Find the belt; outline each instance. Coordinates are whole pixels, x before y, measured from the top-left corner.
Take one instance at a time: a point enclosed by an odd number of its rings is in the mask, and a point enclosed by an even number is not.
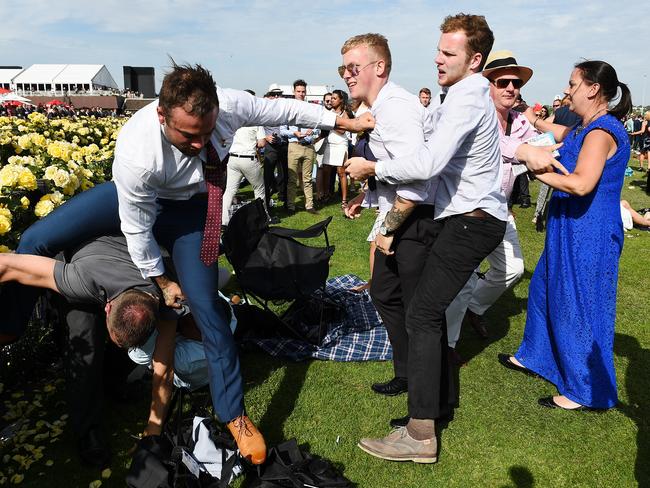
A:
[[[251,155],[241,155],[234,153],[230,153],[229,155],[233,157],[249,159],[254,160],[255,158],[255,156]]]
[[[476,209],[472,211],[460,215],[467,217],[472,217],[485,218],[490,217],[490,214],[481,209]]]

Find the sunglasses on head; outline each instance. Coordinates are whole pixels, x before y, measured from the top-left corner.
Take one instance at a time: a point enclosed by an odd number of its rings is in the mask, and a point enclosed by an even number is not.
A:
[[[493,80],[492,82],[496,87],[500,89],[504,89],[508,87],[512,82],[512,84],[514,89],[520,89],[523,85],[523,80],[519,79],[496,79],[498,80]]]

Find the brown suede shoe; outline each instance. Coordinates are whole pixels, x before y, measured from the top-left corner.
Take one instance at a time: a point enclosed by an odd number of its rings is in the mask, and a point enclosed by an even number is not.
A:
[[[228,429],[234,438],[240,451],[241,456],[253,464],[258,465],[264,463],[266,456],[266,447],[264,439],[262,435],[252,422],[248,416],[243,415],[236,418],[227,424]]]
[[[420,441],[416,440],[409,435],[406,427],[400,427],[395,429],[387,436],[383,438],[377,439],[364,438],[358,443],[358,447],[369,454],[382,459],[394,461],[411,461],[417,463],[433,463],[437,462],[437,439],[435,438]]]

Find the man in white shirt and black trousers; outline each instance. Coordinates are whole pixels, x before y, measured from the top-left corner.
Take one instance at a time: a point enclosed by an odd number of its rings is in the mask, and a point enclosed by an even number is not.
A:
[[[224,172],[234,133],[242,126],[275,126],[289,123],[307,127],[330,129],[335,126],[347,130],[358,131],[372,125],[368,119],[342,119],[318,106],[292,100],[265,100],[240,91],[217,87],[210,73],[201,66],[175,65],[163,80],[159,99],[137,112],[123,127],[117,140],[113,170],[113,182],[105,183],[77,196],[34,225],[23,235],[17,252],[50,256],[94,237],[121,230],[125,236],[131,258],[144,277],[156,281],[168,306],[180,307],[180,301],[186,297],[202,336],[208,362],[211,395],[215,412],[231,431],[243,456],[255,464],[262,464],[266,457],[266,446],[262,436],[249,419],[244,410],[242,381],[237,350],[227,317],[226,304],[218,297],[218,271],[217,262]],[[0,304],[11,310],[0,324],[0,345],[11,342],[23,332],[38,295],[29,290],[4,287],[0,296]],[[176,268],[181,286],[166,277],[159,243],[169,251]]]
[[[372,300],[380,315],[388,333],[393,352],[394,377],[389,382],[372,384],[372,389],[379,394],[393,396],[407,391],[408,338],[405,327],[405,314],[418,281],[429,251],[434,241],[433,227],[434,221],[434,198],[436,179],[402,184],[378,183],[376,189],[379,211],[370,239],[375,239],[383,230],[384,216],[393,208],[396,198],[417,202],[418,206],[396,233],[390,256],[376,250],[370,289]],[[352,37],[346,41],[341,49],[344,64],[339,68],[352,97],[368,106],[375,120],[375,127],[368,135],[368,146],[374,158],[388,162],[408,156],[431,135],[431,126],[427,111],[416,96],[389,80],[392,60],[387,40],[383,35],[370,33]],[[351,219],[360,213],[365,196],[363,192],[350,202],[346,214]]]
[[[502,166],[496,112],[489,93],[489,82],[480,73],[493,43],[493,35],[483,16],[459,14],[444,19],[435,62],[438,68],[438,83],[443,87],[443,97],[437,97],[431,102],[434,134],[408,157],[374,163],[363,159],[350,159],[348,171],[356,180],[373,175],[379,180],[395,184],[439,177],[435,195],[435,239],[406,314],[406,328],[408,336],[408,407],[410,419],[405,427],[400,427],[381,439],[362,439],[359,445],[363,450],[381,459],[427,463],[436,462],[438,452],[434,421],[441,415],[441,392],[448,387],[443,365],[447,358],[445,310],[480,263],[503,239],[507,218],[507,205],[500,187]],[[391,253],[392,236],[413,211],[415,203],[398,199],[393,209],[386,215],[384,236],[376,242],[381,252]]]

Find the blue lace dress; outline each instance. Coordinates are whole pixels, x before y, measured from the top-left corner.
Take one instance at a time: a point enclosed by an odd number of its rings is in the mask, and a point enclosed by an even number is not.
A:
[[[582,405],[598,408],[611,408],[617,404],[617,391],[613,355],[613,348],[618,268],[624,238],[619,202],[626,166],[630,156],[629,140],[622,124],[611,115],[606,114],[593,121],[579,133],[575,129],[564,139],[560,160],[570,173],[575,169],[579,153],[585,137],[593,129],[603,129],[613,136],[617,144],[617,151],[606,163],[600,180],[590,194],[580,197],[556,190],[550,199],[545,247],[531,279],[524,337],[515,357],[524,365],[556,385],[559,393]]]

